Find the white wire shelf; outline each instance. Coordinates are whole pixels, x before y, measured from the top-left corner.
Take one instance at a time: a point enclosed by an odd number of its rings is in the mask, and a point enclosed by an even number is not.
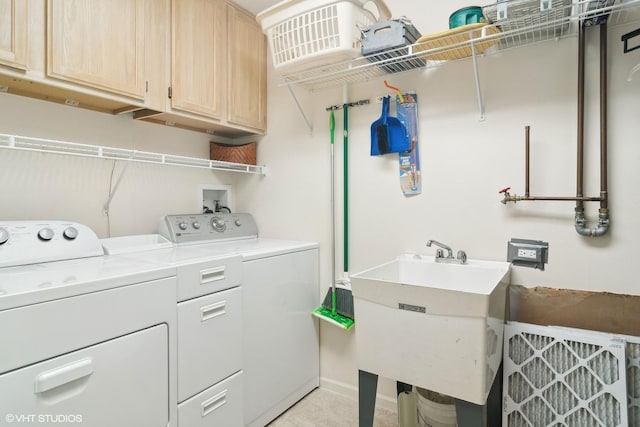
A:
[[[258,174],[266,174],[266,166],[259,166],[205,159],[180,156],[143,151],[85,144],[4,134],[0,134],[0,148],[36,152],[57,154],[126,161],[197,168]]]
[[[579,1],[574,4],[569,0],[510,0],[483,7],[484,12],[494,23],[457,32],[448,31],[431,36],[414,44],[383,51],[371,57],[359,57],[351,60],[283,75],[284,81],[283,86],[300,86],[312,91],[316,91],[342,85],[363,82],[383,77],[389,74],[408,71],[420,68],[424,69],[439,66],[445,63],[498,52],[531,44],[575,36],[580,22],[597,25],[599,20],[607,19],[608,26],[615,26],[640,21],[640,0],[597,0]]]

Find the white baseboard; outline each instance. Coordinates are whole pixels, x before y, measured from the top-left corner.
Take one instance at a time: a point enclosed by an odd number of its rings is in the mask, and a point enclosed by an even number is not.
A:
[[[357,402],[358,398],[358,389],[353,385],[330,379],[322,377],[320,377],[320,388],[331,391]],[[392,397],[376,393],[376,407],[385,409],[393,412],[397,412],[397,398],[394,396]]]

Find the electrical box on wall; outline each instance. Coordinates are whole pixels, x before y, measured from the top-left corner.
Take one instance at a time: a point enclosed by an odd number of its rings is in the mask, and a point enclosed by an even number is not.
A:
[[[532,240],[512,238],[508,243],[507,261],[511,262],[517,266],[522,266],[544,270],[544,266],[548,261],[548,248],[549,246],[547,242]]]
[[[235,208],[233,204],[231,185],[219,184],[205,184],[198,186],[198,202],[202,213],[225,212],[232,212]]]

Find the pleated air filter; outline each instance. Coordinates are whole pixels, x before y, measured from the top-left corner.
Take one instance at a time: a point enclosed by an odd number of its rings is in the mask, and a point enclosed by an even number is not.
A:
[[[511,322],[505,326],[503,402],[503,425],[509,427],[628,427],[627,377],[625,354],[625,340],[611,335],[586,331],[575,332],[566,328],[547,327]]]
[[[615,339],[625,342],[626,366],[627,391],[628,413],[628,423],[629,427],[640,427],[640,337],[624,335],[615,335]],[[599,334],[606,337],[610,337],[613,335],[594,331],[587,331],[582,329],[566,328],[561,328],[577,335],[581,333]],[[557,329],[562,327],[553,327]]]
[[[629,426],[634,427],[640,427],[640,338],[635,337],[633,340],[628,340],[626,344],[627,372],[627,393],[629,409]]]

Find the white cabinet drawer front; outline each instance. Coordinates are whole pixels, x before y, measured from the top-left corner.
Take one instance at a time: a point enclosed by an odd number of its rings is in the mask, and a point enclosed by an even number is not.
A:
[[[242,315],[241,304],[242,300],[241,287],[236,287],[221,292],[187,301],[178,304],[178,399],[182,401],[240,370],[242,366]]]
[[[238,372],[199,394],[184,402],[178,406],[178,427],[201,427],[210,426],[239,427],[243,425],[242,403],[243,399],[242,392],[242,372]]]
[[[179,267],[177,272],[178,284],[178,301],[182,301],[237,286],[241,283],[242,271],[241,257],[234,256]]]
[[[3,415],[1,423],[9,420],[8,416],[12,416],[15,423],[48,425],[61,424],[89,425],[95,427],[163,427],[167,425],[169,412],[168,355],[168,329],[166,325],[159,325],[1,375],[0,381]]]

